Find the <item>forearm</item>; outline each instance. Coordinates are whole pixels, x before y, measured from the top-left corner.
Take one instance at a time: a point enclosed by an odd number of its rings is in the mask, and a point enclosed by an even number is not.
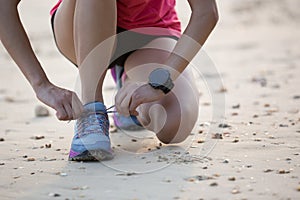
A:
[[[21,23],[17,9],[18,1],[14,0],[14,2],[8,2],[13,0],[6,1],[0,0],[0,38],[2,43],[27,79],[30,83],[34,90],[41,85],[49,82],[40,64],[33,51],[26,33]]]
[[[172,80],[175,80],[181,72],[185,71],[184,70],[199,51],[216,25],[218,18],[218,16],[215,4],[211,2],[215,1],[204,0],[202,5],[193,5],[191,2],[192,12],[191,18],[187,27],[182,36],[178,41],[173,51],[170,55],[168,59],[166,60],[165,65],[173,68],[174,70],[171,74]],[[195,0],[199,2],[201,0]]]

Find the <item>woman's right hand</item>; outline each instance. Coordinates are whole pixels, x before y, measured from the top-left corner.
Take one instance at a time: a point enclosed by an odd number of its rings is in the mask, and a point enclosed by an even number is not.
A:
[[[48,83],[50,82],[39,85],[39,86],[34,88],[37,98],[42,102],[47,105],[56,110],[56,115],[59,120],[73,120],[78,118],[82,112],[83,110],[83,106],[81,102],[75,92],[70,91],[56,86],[51,83]]]

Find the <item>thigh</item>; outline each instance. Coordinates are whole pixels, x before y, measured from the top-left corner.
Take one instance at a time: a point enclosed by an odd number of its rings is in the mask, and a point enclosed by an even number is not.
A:
[[[76,63],[76,59],[74,43],[73,31],[74,29],[73,25],[74,21],[74,14],[76,2],[76,0],[63,0],[61,4],[55,14],[54,23],[54,33],[56,41],[57,46],[61,53],[72,62],[75,64]]]
[[[149,130],[156,132],[158,137],[163,141],[168,141],[179,142],[184,140],[190,133],[197,119],[199,106],[198,105],[199,95],[195,85],[193,75],[188,68],[175,80],[175,86],[172,91],[172,94],[169,94],[159,101],[142,105],[139,109],[140,114],[139,119]],[[148,80],[148,76],[151,71],[159,65],[164,63],[170,54],[176,44],[176,40],[169,38],[158,38],[151,42],[142,49],[136,51],[129,56],[125,63],[126,74],[130,77],[128,78],[139,81],[144,81]],[[158,112],[150,112],[150,108],[154,105],[159,105],[164,109],[152,109]],[[161,124],[162,115],[166,116],[163,124]],[[159,131],[161,130],[167,130],[165,131]]]

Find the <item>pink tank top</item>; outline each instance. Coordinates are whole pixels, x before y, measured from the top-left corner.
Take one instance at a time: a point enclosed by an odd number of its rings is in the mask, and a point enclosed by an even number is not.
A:
[[[136,32],[153,35],[168,35],[180,37],[181,33],[181,25],[176,12],[175,8],[176,0],[117,0],[117,26],[127,30],[132,30]],[[59,0],[57,4],[53,7],[51,11],[51,15],[56,11],[62,1],[63,0]]]

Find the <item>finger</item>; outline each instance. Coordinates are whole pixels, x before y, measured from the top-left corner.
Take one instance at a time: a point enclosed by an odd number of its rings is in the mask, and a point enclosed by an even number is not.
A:
[[[72,108],[70,104],[68,103],[67,103],[63,105],[65,110],[67,114],[67,120],[73,120],[75,115],[75,113]]]
[[[129,112],[132,116],[133,115],[137,116],[138,115],[138,111],[137,113],[136,109],[139,105],[143,103],[143,97],[139,94],[136,92],[132,94],[131,100],[129,106]]]
[[[68,115],[67,114],[67,113],[62,105],[57,106],[55,107],[56,113],[56,115],[58,119],[64,121],[62,120],[67,120]]]

